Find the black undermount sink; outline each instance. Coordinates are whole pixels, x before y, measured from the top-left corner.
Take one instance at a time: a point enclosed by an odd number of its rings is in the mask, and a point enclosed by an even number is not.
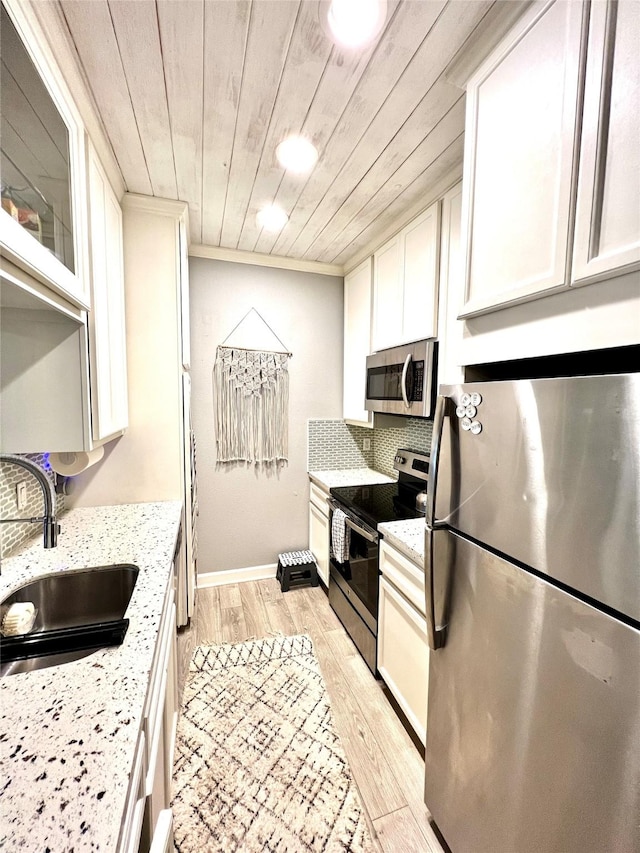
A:
[[[23,635],[0,638],[0,676],[41,669],[85,657],[97,649],[122,644],[130,620],[124,618],[138,575],[138,569],[135,565],[123,564],[68,571],[39,577],[15,590],[0,603],[2,617],[10,605],[17,602],[32,602],[36,609],[36,621],[30,632]]]

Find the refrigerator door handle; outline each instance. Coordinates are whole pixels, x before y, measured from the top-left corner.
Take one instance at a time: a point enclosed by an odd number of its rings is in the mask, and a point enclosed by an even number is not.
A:
[[[425,530],[425,597],[427,637],[430,650],[440,649],[445,645],[447,625],[443,624],[438,625],[436,617],[436,608],[434,578],[435,540],[440,537],[448,537],[448,532],[441,530],[434,530],[427,526]]]
[[[434,529],[438,526],[435,516],[436,497],[442,439],[445,418],[449,415],[450,402],[449,398],[439,395],[437,398],[434,418],[432,442],[430,457],[428,486],[425,519],[427,526]]]

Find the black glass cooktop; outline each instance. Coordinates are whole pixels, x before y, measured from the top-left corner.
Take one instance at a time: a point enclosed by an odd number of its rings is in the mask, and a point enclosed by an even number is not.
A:
[[[406,489],[395,482],[362,486],[336,487],[330,489],[331,494],[337,501],[375,529],[379,523],[423,517],[425,515],[415,509],[415,501],[416,489]]]

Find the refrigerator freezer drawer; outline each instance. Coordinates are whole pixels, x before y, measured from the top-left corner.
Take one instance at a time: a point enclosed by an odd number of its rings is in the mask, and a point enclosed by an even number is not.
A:
[[[454,558],[449,571],[449,625],[446,645],[430,655],[429,703],[427,729],[425,801],[453,853],[578,853],[640,850],[640,632],[457,535],[450,534]]]

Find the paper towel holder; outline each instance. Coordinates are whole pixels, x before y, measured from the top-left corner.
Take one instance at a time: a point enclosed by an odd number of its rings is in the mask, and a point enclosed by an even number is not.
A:
[[[66,477],[78,475],[101,460],[104,454],[104,447],[100,446],[90,451],[64,452],[50,453],[49,460],[51,467],[56,473]]]

